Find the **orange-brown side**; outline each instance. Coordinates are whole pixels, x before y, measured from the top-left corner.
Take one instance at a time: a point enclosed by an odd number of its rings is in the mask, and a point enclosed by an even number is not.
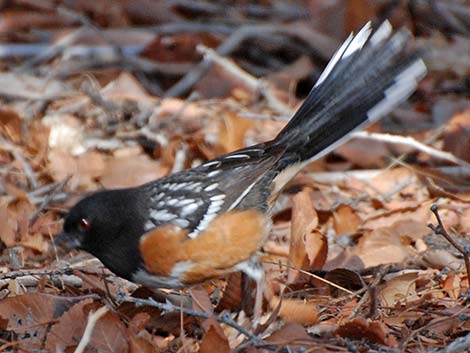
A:
[[[187,236],[188,231],[172,225],[159,227],[146,234],[141,240],[140,249],[147,271],[162,276],[172,275],[178,264],[185,264],[187,268],[180,276],[180,280],[185,284],[197,283],[221,275],[230,271],[239,263],[247,260],[255,253],[265,238],[269,225],[264,218],[261,212],[254,210],[247,210],[243,211],[231,211],[214,219],[203,233],[199,234],[193,240]]]

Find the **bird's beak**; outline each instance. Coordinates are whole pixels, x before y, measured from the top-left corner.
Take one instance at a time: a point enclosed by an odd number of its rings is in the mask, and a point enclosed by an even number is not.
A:
[[[81,247],[81,241],[80,237],[76,236],[77,235],[67,233],[63,231],[60,234],[55,237],[53,242],[55,246],[67,249],[76,249]]]

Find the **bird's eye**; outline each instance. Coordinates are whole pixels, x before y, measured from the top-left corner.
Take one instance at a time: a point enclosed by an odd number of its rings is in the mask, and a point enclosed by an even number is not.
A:
[[[91,227],[91,225],[87,218],[81,218],[78,225],[80,230],[83,231],[88,231]]]

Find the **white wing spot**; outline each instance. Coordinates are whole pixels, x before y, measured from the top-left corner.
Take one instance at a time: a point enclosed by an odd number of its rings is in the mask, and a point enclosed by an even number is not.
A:
[[[176,206],[181,207],[185,206],[192,203],[196,201],[197,200],[191,199],[184,199],[182,200],[178,200],[178,204],[177,202]]]
[[[217,166],[217,167],[221,165],[222,162],[219,160],[213,160],[215,161],[210,161],[203,164],[201,165],[204,167]]]
[[[236,154],[234,155],[230,155],[223,158],[225,159],[245,159],[250,158],[250,156],[246,154]]]
[[[144,226],[144,229],[146,232],[154,228],[155,226],[155,224],[151,221],[150,220],[146,222]]]
[[[211,191],[217,188],[219,185],[218,183],[214,183],[204,188],[204,191],[209,192],[207,191]]]
[[[210,197],[210,200],[213,201],[224,200],[226,196],[225,194],[220,194]]]
[[[178,216],[167,211],[165,210],[153,210],[150,212],[150,216],[153,220],[158,221],[168,221],[172,220]]]
[[[198,209],[199,205],[197,203],[193,203],[183,207],[181,211],[181,215],[184,217],[189,215]]]
[[[188,220],[180,218],[173,220],[172,223],[181,228],[185,228],[189,226],[189,224],[190,224]]]
[[[213,177],[220,173],[222,171],[220,170],[215,170],[210,172],[206,175],[210,178],[211,177]]]

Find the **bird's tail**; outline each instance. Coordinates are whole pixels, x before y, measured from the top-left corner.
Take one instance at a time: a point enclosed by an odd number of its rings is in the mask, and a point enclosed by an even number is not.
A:
[[[273,147],[282,147],[285,151],[279,165],[280,171],[290,170],[289,174],[294,174],[307,163],[323,156],[345,141],[350,132],[362,128],[386,115],[415,91],[418,81],[426,75],[426,68],[422,60],[414,53],[410,54],[406,50],[406,45],[410,37],[409,31],[403,29],[392,35],[392,29],[389,22],[385,22],[373,32],[370,23],[366,24],[355,36],[351,34],[334,55],[304,102],[285,127],[272,142]]]

